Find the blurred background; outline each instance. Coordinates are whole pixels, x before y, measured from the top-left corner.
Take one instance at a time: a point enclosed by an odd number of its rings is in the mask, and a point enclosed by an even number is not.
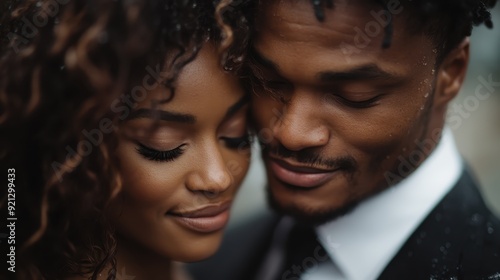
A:
[[[486,202],[495,214],[500,217],[500,67],[500,3],[492,11],[494,29],[489,29],[484,26],[475,28],[471,37],[471,57],[466,81],[459,95],[450,106],[449,119],[459,150],[475,174],[479,182],[481,191]],[[235,203],[231,220],[232,225],[267,207],[265,191],[266,180],[264,171],[257,146],[255,146],[250,170]],[[486,81],[490,81],[491,86],[486,86]],[[454,108],[461,108],[461,112]],[[475,94],[478,89],[480,94]]]

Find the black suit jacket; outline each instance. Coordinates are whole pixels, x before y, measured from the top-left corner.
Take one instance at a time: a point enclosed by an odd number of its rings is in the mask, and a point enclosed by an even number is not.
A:
[[[459,181],[426,218],[409,238],[379,277],[381,279],[500,279],[500,222],[486,206],[470,174],[464,170]],[[270,212],[256,217],[250,221],[227,232],[221,247],[217,254],[206,261],[189,265],[188,269],[195,280],[250,280],[254,278],[270,245],[272,233],[280,217]]]

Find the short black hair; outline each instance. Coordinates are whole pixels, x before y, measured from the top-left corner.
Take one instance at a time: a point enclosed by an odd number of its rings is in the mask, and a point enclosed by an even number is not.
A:
[[[484,24],[489,28],[493,27],[490,10],[495,6],[497,0],[421,0],[417,1],[407,0],[401,0],[402,4],[411,8],[410,12],[412,16],[410,20],[411,24],[411,30],[415,32],[422,31],[429,35],[436,45],[438,53],[437,62],[441,61],[446,54],[460,43],[463,39],[471,34],[473,26]],[[323,21],[325,17],[324,12],[324,8],[334,8],[334,0],[311,0],[316,17],[319,21]],[[382,45],[383,49],[391,46],[393,24],[391,16],[385,29],[385,36]],[[388,3],[392,0],[373,0],[388,11]]]

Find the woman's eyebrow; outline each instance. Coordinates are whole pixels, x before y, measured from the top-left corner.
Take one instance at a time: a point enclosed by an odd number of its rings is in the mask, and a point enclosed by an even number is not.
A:
[[[196,117],[190,114],[185,114],[154,109],[141,108],[137,110],[133,111],[127,120],[130,120],[140,118],[148,118],[167,121],[174,122],[189,124],[196,124]]]

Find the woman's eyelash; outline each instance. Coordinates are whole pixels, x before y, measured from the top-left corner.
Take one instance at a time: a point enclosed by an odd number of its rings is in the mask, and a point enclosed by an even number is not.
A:
[[[235,138],[227,137],[221,137],[221,138],[225,143],[227,147],[231,149],[235,149],[246,148],[250,146],[251,142],[251,138],[249,134],[243,135],[245,136]]]
[[[172,161],[176,159],[183,154],[184,150],[184,148],[183,150],[184,144],[174,149],[165,151],[159,151],[152,148],[146,146],[140,143],[137,143],[138,145],[137,149],[138,153],[145,157],[145,158],[153,161],[164,162],[168,162]]]

